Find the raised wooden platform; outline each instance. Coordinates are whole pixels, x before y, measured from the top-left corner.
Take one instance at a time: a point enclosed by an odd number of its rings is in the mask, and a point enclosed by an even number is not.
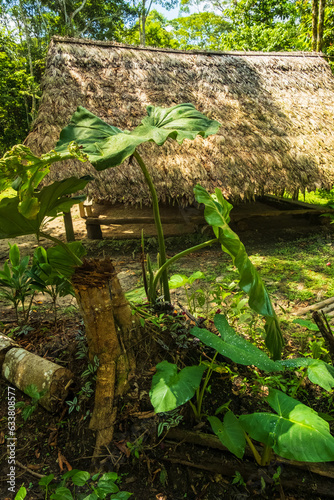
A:
[[[84,208],[82,206],[80,212],[82,217],[86,218],[87,236],[91,239],[113,238],[122,239],[140,238],[142,229],[147,237],[157,236],[151,207],[126,207],[122,205],[95,205]],[[327,213],[334,213],[333,209],[323,206],[314,205],[270,195],[266,195],[251,203],[242,203],[235,206],[231,212],[231,221],[235,228],[242,231],[256,222],[257,225],[272,225],[275,219],[275,224],[283,225],[291,223],[292,218],[298,225],[298,219],[305,218],[314,223],[320,222],[319,215]],[[165,236],[176,236],[194,232],[202,225],[206,225],[202,209],[193,207],[182,208],[174,206],[160,206],[160,213],[164,230]]]

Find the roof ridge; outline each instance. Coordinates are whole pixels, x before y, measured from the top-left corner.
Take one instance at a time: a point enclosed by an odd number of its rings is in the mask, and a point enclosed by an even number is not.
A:
[[[323,58],[327,57],[324,53],[314,52],[305,52],[301,51],[291,52],[265,52],[249,51],[245,52],[239,51],[225,51],[203,50],[196,49],[186,50],[180,50],[168,48],[163,48],[142,46],[138,46],[111,41],[103,41],[87,39],[63,37],[56,35],[52,37],[52,42],[57,42],[77,44],[82,44],[100,46],[121,48],[141,51],[156,52],[183,54],[191,55],[195,54],[211,56],[230,56],[243,57],[247,56],[288,57],[301,57]]]

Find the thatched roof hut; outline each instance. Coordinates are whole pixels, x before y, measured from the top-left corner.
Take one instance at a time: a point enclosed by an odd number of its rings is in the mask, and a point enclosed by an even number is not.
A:
[[[193,187],[197,182],[211,191],[218,185],[231,200],[238,197],[250,199],[256,194],[277,193],[285,189],[290,192],[300,189],[330,188],[334,181],[334,79],[327,62],[317,53],[231,53],[173,50],[127,46],[114,43],[58,38],[52,40],[49,50],[39,111],[33,130],[27,138],[27,144],[37,153],[46,152],[54,147],[61,131],[80,104],[104,120],[122,129],[133,129],[146,114],[146,105],[171,106],[184,102],[191,102],[203,113],[223,124],[218,134],[205,140],[201,138],[178,145],[175,141],[167,141],[163,148],[151,143],[142,146],[140,150],[149,167],[161,201],[187,205],[193,201]],[[51,179],[60,179],[66,175],[93,174],[96,180],[89,184],[88,191],[93,199],[144,205],[150,203],[149,193],[142,174],[137,165],[127,162],[121,166],[98,173],[88,164],[78,164],[74,162],[52,167]]]

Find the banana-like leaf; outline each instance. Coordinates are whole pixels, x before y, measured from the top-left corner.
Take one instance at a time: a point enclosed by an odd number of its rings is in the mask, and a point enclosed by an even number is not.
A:
[[[201,340],[206,345],[214,349],[224,356],[227,357],[236,363],[244,365],[253,365],[258,367],[259,369],[271,372],[274,371],[281,371],[283,368],[267,356],[265,352],[262,351],[235,332],[232,327],[230,327],[225,317],[222,315],[217,314],[214,319],[215,325],[218,330],[221,334],[221,338],[214,333],[202,328],[196,327],[192,328],[190,333]]]
[[[56,270],[64,276],[69,277],[73,274],[74,270],[78,263],[74,256],[80,259],[87,253],[84,247],[81,242],[75,241],[66,244],[67,251],[63,245],[57,245],[48,249],[47,252],[47,257],[48,261],[52,268]]]
[[[57,181],[50,185],[45,187],[35,195],[39,204],[39,210],[34,218],[28,218],[23,215],[19,209],[20,201],[19,197],[9,198],[4,198],[0,203],[0,239],[9,238],[24,235],[34,234],[38,235],[41,226],[45,217],[53,217],[64,211],[68,211],[71,206],[82,201],[85,197],[78,197],[68,198],[67,195],[83,189],[90,180],[85,178],[81,179],[73,177],[61,181]]]
[[[243,415],[239,417],[239,421],[247,433],[254,439],[267,445],[272,447],[276,454],[285,458],[305,462],[325,462],[334,460],[334,437],[330,434],[328,423],[320,417],[315,411],[296,400],[277,390],[271,389],[267,401],[278,414],[268,413],[257,413],[249,415]]]
[[[233,263],[237,268],[239,272],[240,278],[239,286],[249,297],[249,305],[252,309],[266,318],[266,344],[274,359],[279,359],[281,355],[281,351],[284,343],[279,323],[263,281],[254,266],[251,262],[242,243],[236,233],[234,233],[228,224],[230,220],[229,214],[232,207],[224,198],[220,190],[216,188],[214,196],[209,194],[202,186],[196,185],[194,189],[196,201],[205,205],[204,215],[206,220],[213,228],[214,232],[220,243],[222,250],[231,256]]]
[[[303,367],[307,367],[307,373],[308,377],[311,382],[320,386],[329,392],[333,389],[334,385],[334,367],[328,364],[321,360],[309,358],[292,358],[294,359],[281,360],[277,362],[281,366],[289,368]]]
[[[32,219],[36,218],[40,208],[39,198],[35,196],[35,191],[44,177],[48,174],[51,164],[57,161],[62,161],[71,158],[76,158],[83,162],[87,161],[87,158],[78,146],[74,143],[69,143],[65,149],[61,152],[57,153],[53,150],[39,157],[34,155],[29,148],[23,145],[16,145],[0,159],[0,192],[10,186],[16,191],[20,201],[18,206],[19,212],[27,218]]]
[[[150,399],[156,413],[171,411],[191,399],[194,395],[201,382],[202,376],[207,366],[202,365],[187,367],[178,372],[177,366],[166,361],[163,361],[156,366],[157,371],[152,380],[152,384],[150,392]]]
[[[242,459],[244,454],[246,444],[245,433],[237,418],[232,411],[228,411],[224,417],[224,421],[223,422],[218,418],[214,416],[208,417],[208,420],[211,426],[213,431],[217,436],[223,445],[228,448],[231,452],[239,458]]]
[[[81,146],[91,162],[97,170],[102,170],[119,165],[127,158],[132,155],[137,147],[144,142],[153,141],[160,146],[169,138],[175,139],[181,144],[184,139],[193,139],[198,135],[205,138],[216,133],[220,125],[217,121],[210,120],[201,113],[191,104],[181,104],[170,108],[164,108],[151,106],[147,107],[148,116],[143,119],[140,125],[131,132],[122,130],[108,124],[83,107],[79,107],[72,117],[69,125],[62,130],[56,151],[61,152],[67,149],[69,143],[74,141]]]

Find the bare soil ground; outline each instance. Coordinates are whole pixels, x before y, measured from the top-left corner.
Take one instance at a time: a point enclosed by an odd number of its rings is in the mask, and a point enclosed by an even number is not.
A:
[[[253,498],[299,500],[334,498],[334,472],[325,465],[319,466],[320,473],[274,461],[268,468],[257,467],[250,456],[242,462],[232,457],[229,453],[192,443],[182,438],[157,436],[157,428],[164,419],[153,414],[148,395],[155,363],[163,359],[194,365],[198,358],[198,348],[187,340],[181,341],[188,332],[190,321],[181,324],[178,337],[152,329],[146,344],[138,350],[138,372],[128,396],[119,405],[120,411],[113,444],[100,458],[99,468],[104,471],[117,471],[122,477],[121,489],[132,492],[134,500],[209,500]],[[93,408],[93,398],[82,399],[79,409],[70,412],[66,404],[55,414],[50,414],[38,406],[30,419],[24,422],[18,409],[16,419],[16,486],[30,486],[27,500],[42,500],[44,495],[38,487],[39,476],[53,474],[58,478],[71,467],[90,471],[94,437],[88,427],[87,413]],[[54,326],[49,304],[38,296],[29,329],[18,338],[20,345],[26,349],[69,368],[74,372],[75,378],[69,400],[75,398],[83,384],[82,373],[87,367],[87,358],[78,359],[77,354],[85,344],[82,321],[77,311],[66,312]],[[331,242],[333,238],[331,227],[323,226],[320,220],[263,218],[259,221],[239,224],[235,227],[249,252],[260,252],[264,248],[274,247],[276,243],[316,233]],[[85,222],[74,210],[73,217],[76,239],[84,238],[89,256],[97,256],[110,253],[115,262],[123,288],[127,290],[139,285],[141,277],[139,252],[124,252],[108,246],[108,240],[92,242],[86,240]],[[255,411],[249,404],[248,389],[239,397],[242,380],[248,375],[245,367],[234,380],[217,375],[212,381],[211,396],[206,399],[206,409],[211,409],[227,402],[231,395],[238,395],[232,402],[230,408],[237,413]],[[0,465],[0,500],[11,500],[15,497],[8,491],[6,482],[8,470],[6,444],[7,381],[0,380]],[[218,261],[223,257],[220,249],[216,247],[187,257],[180,262],[180,268],[214,272]],[[181,430],[198,430],[210,432],[208,425],[196,424],[187,406],[179,411],[183,419]],[[34,238],[23,237],[11,242],[18,244],[22,254],[30,254],[37,243]],[[10,310],[2,307],[2,332],[9,335],[14,325]],[[47,225],[51,235],[64,238],[65,233],[62,220],[58,219]],[[8,258],[8,243],[0,240],[0,262]],[[179,241],[169,248],[170,255],[176,252],[183,243]],[[281,482],[273,479],[279,466],[281,470]],[[17,400],[31,401],[17,390]],[[113,237],[121,236],[122,229],[113,228]],[[242,475],[240,481],[233,481],[238,472]]]

